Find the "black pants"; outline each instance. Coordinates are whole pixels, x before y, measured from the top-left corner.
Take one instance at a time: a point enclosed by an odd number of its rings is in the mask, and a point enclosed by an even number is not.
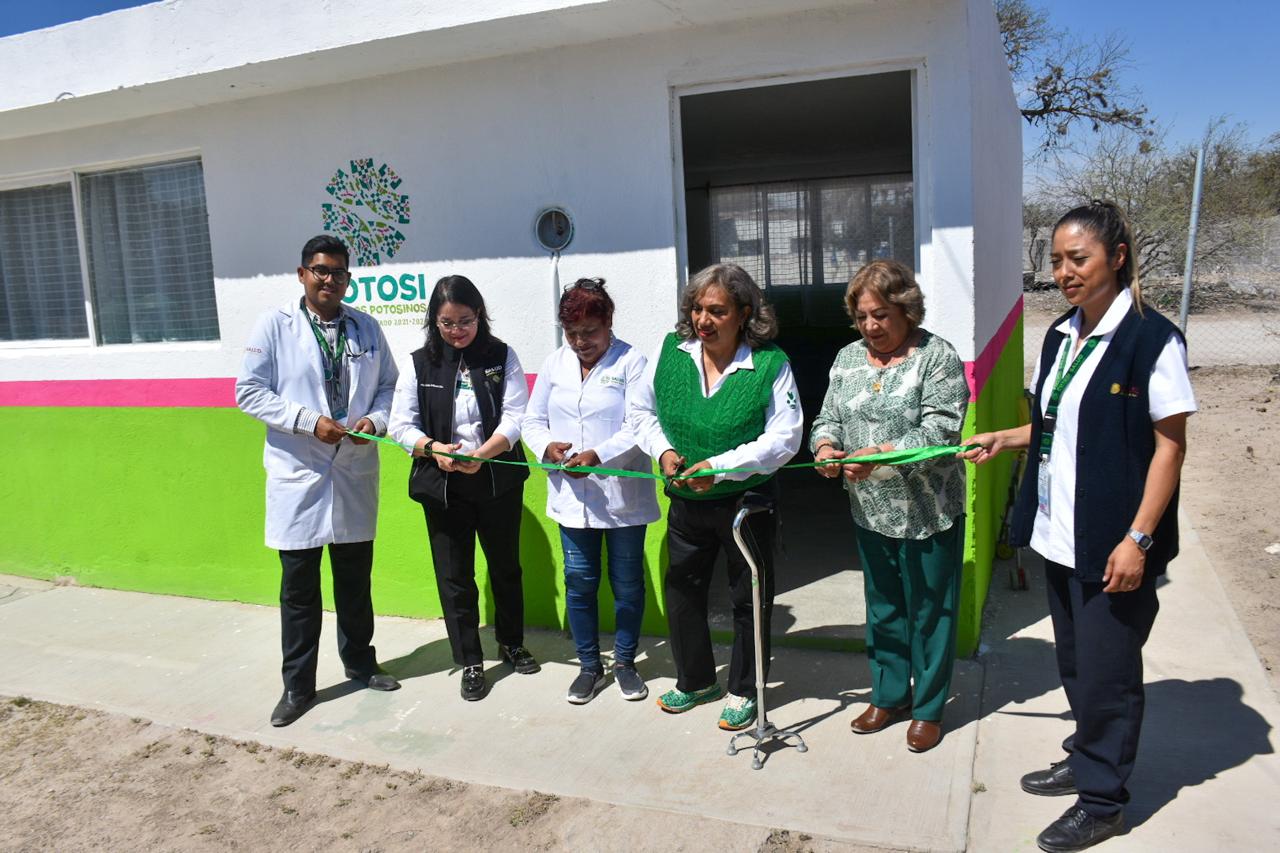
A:
[[[1076,782],[1080,806],[1096,817],[1108,817],[1118,813],[1130,797],[1125,786],[1134,766],[1144,712],[1144,699],[1142,651],[1159,608],[1156,592],[1157,568],[1148,564],[1141,585],[1133,592],[1103,593],[1104,583],[1081,581],[1067,567],[1046,560],[1048,600],[1054,631],[1059,672],[1076,725],[1068,760]]]
[[[498,643],[510,646],[523,645],[523,594],[519,547],[523,485],[488,500],[471,500],[450,493],[448,508],[424,507],[436,581],[454,661],[459,667],[484,664],[479,632],[479,594],[475,578],[475,549],[477,536],[486,558],[495,607],[495,632]]]
[[[727,687],[734,695],[754,697],[756,687],[751,572],[732,535],[732,523],[741,503],[741,496],[712,500],[688,500],[673,495],[669,508],[667,538],[669,562],[664,585],[673,657],[677,673],[677,689],[689,692],[712,686],[717,680],[708,620],[708,592],[714,566],[721,548],[725,549],[733,612],[734,635]],[[770,656],[770,630],[774,596],[773,562],[776,522],[773,513],[755,513],[743,523],[744,534],[763,577],[761,583],[764,670],[767,678]]]
[[[282,673],[285,689],[304,693],[314,691],[322,620],[320,570],[323,547],[279,551],[282,573],[280,594],[282,639]],[[329,544],[329,550],[337,624],[338,653],[347,669],[368,674],[376,670],[375,649],[371,644],[374,628],[374,621],[370,590],[370,580],[373,556],[373,541]]]

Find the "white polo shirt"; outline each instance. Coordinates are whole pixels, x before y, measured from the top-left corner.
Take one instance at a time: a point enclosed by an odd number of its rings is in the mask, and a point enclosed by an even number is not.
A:
[[[460,452],[468,455],[484,443],[482,416],[468,373],[461,365],[455,377],[453,427],[449,442],[439,436],[432,437],[439,443],[461,443]],[[514,448],[521,437],[520,424],[528,399],[527,380],[513,346],[509,345],[504,370],[503,409],[495,434],[502,434]],[[418,377],[413,369],[401,373],[396,387],[388,433],[401,444],[413,445],[426,435],[421,428],[418,394]]]
[[[1050,515],[1037,511],[1030,546],[1045,558],[1071,568],[1075,568],[1074,505],[1076,486],[1076,449],[1079,432],[1079,408],[1081,400],[1117,329],[1134,305],[1129,288],[1122,288],[1091,335],[1101,340],[1065,389],[1057,410],[1057,418],[1049,463],[1050,481]],[[1149,414],[1153,423],[1176,414],[1195,412],[1197,408],[1188,371],[1185,345],[1176,334],[1171,334],[1153,368],[1148,387]],[[1069,348],[1068,368],[1077,351],[1083,314],[1078,309],[1055,328],[1066,335],[1053,360],[1053,373],[1045,380],[1046,388],[1041,401],[1043,417],[1064,348]],[[1040,363],[1038,359],[1029,387],[1035,389],[1039,380]],[[1027,452],[1038,453],[1038,448],[1032,447]]]

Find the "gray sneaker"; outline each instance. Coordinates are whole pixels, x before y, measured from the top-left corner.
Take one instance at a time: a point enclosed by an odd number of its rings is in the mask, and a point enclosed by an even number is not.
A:
[[[583,668],[569,687],[566,698],[569,703],[579,705],[589,703],[606,685],[606,680],[602,670],[594,670]]]
[[[614,671],[615,680],[624,699],[631,701],[637,701],[645,699],[648,694],[647,686],[633,664],[616,664]]]

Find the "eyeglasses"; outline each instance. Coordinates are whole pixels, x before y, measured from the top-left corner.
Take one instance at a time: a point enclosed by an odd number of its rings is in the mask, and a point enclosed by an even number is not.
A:
[[[309,271],[318,279],[331,279],[335,284],[344,285],[350,281],[351,277],[350,271],[346,269],[332,268],[325,265],[317,265],[304,268]]]
[[[478,318],[474,317],[456,322],[440,319],[437,320],[437,324],[442,331],[449,332],[455,329],[466,331],[476,326]]]

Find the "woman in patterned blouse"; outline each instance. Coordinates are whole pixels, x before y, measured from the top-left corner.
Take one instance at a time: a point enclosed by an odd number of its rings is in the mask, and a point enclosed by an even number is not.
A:
[[[952,456],[928,462],[897,467],[851,462],[816,469],[822,477],[845,477],[864,577],[867,618],[866,641],[872,680],[871,704],[850,726],[858,734],[877,732],[910,710],[912,720],[906,739],[909,750],[923,752],[939,743],[944,705],[948,695],[955,648],[955,616],[961,576],[965,487],[963,463]],[[963,365],[951,344],[919,326],[924,316],[923,296],[909,269],[896,261],[880,260],[863,267],[850,282],[845,295],[846,308],[862,338],[841,349],[831,370],[828,389],[810,436],[816,460],[848,459],[883,451],[958,443],[969,396]]]

